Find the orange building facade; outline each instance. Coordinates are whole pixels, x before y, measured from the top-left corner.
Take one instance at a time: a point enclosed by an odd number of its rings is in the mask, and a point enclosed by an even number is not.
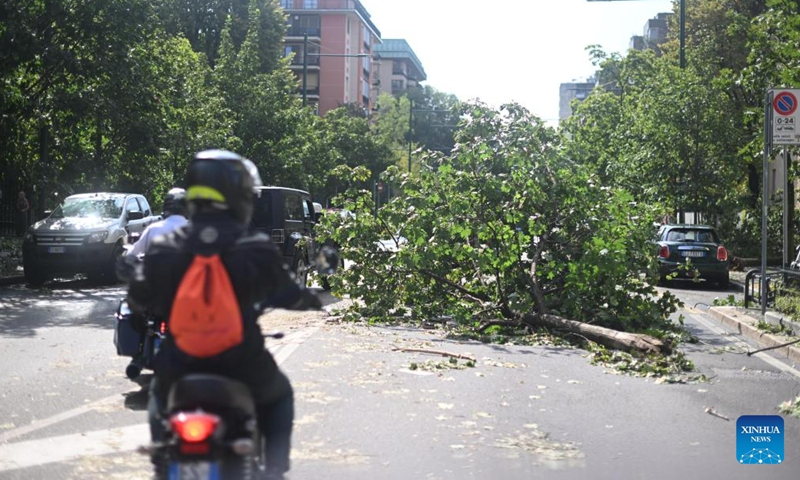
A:
[[[319,115],[343,105],[353,105],[367,112],[372,112],[378,81],[378,74],[373,63],[373,47],[380,42],[380,32],[373,23],[368,13],[359,0],[279,0],[287,15],[287,31],[284,40],[284,56],[292,56],[291,68],[297,76],[300,84],[299,94],[307,105],[315,106]]]

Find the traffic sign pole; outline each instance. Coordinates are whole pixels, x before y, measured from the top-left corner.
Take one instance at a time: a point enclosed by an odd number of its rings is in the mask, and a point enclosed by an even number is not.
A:
[[[762,197],[762,219],[761,282],[760,295],[761,301],[762,315],[766,314],[767,300],[768,297],[767,292],[768,285],[767,276],[767,242],[768,234],[767,227],[769,196],[768,190],[769,186],[769,160],[771,156],[771,150],[773,139],[772,131],[773,121],[772,116],[774,104],[774,92],[770,89],[766,95],[765,101],[764,134],[763,178]]]

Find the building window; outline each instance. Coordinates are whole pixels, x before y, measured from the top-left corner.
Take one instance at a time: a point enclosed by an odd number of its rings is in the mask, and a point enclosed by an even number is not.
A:
[[[284,48],[284,58],[288,57],[292,54],[294,54],[291,63],[293,65],[303,65],[303,45],[286,45]],[[307,65],[318,65],[320,60],[319,53],[319,46],[311,44],[307,48],[308,52]]]
[[[303,8],[306,9],[317,9],[318,7],[318,1],[316,0],[304,0],[303,3]]]
[[[363,42],[364,44],[368,51],[370,47],[370,45],[371,33],[369,29],[366,25],[362,25],[362,30]]]
[[[295,0],[281,0],[280,2],[280,6],[285,9],[289,9],[293,8],[293,1]]]
[[[288,30],[287,35],[292,36],[301,36],[305,34],[313,36],[319,36],[320,32],[320,17],[316,15],[295,15],[290,18],[290,24]]]
[[[349,34],[350,34],[351,21],[349,17],[348,17],[346,21],[346,33]]]
[[[392,80],[391,88],[392,94],[394,94],[402,92],[405,90],[405,85],[403,80]]]
[[[362,83],[362,96],[367,97],[369,96],[370,92],[370,86],[368,80],[363,80]]]
[[[307,90],[318,90],[319,86],[319,74],[316,72],[307,72],[306,79],[307,77]]]

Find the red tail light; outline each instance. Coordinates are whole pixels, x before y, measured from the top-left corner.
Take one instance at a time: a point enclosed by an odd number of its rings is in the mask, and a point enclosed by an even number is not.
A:
[[[660,245],[658,257],[664,259],[668,259],[670,255],[669,247],[667,246],[661,246]]]
[[[171,417],[170,422],[171,427],[183,441],[192,443],[205,441],[215,430],[220,420],[218,416],[201,412],[191,413],[185,413],[181,412]]]
[[[166,332],[166,322],[161,322],[159,326],[159,331],[161,334],[165,334]]]
[[[727,261],[728,257],[728,253],[724,246],[719,245],[717,249],[717,260],[722,261]]]

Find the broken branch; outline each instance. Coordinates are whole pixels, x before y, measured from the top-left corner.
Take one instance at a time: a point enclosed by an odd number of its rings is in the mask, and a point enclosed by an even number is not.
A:
[[[425,353],[444,356],[453,358],[470,360],[474,362],[477,360],[473,357],[468,355],[449,352],[437,350],[424,349],[418,348],[408,348],[398,347],[391,350],[395,351]]]
[[[793,345],[793,344],[800,343],[800,339],[799,339],[783,344],[767,347],[750,352],[747,352],[747,356],[751,356],[754,354],[775,349],[777,349]]]

